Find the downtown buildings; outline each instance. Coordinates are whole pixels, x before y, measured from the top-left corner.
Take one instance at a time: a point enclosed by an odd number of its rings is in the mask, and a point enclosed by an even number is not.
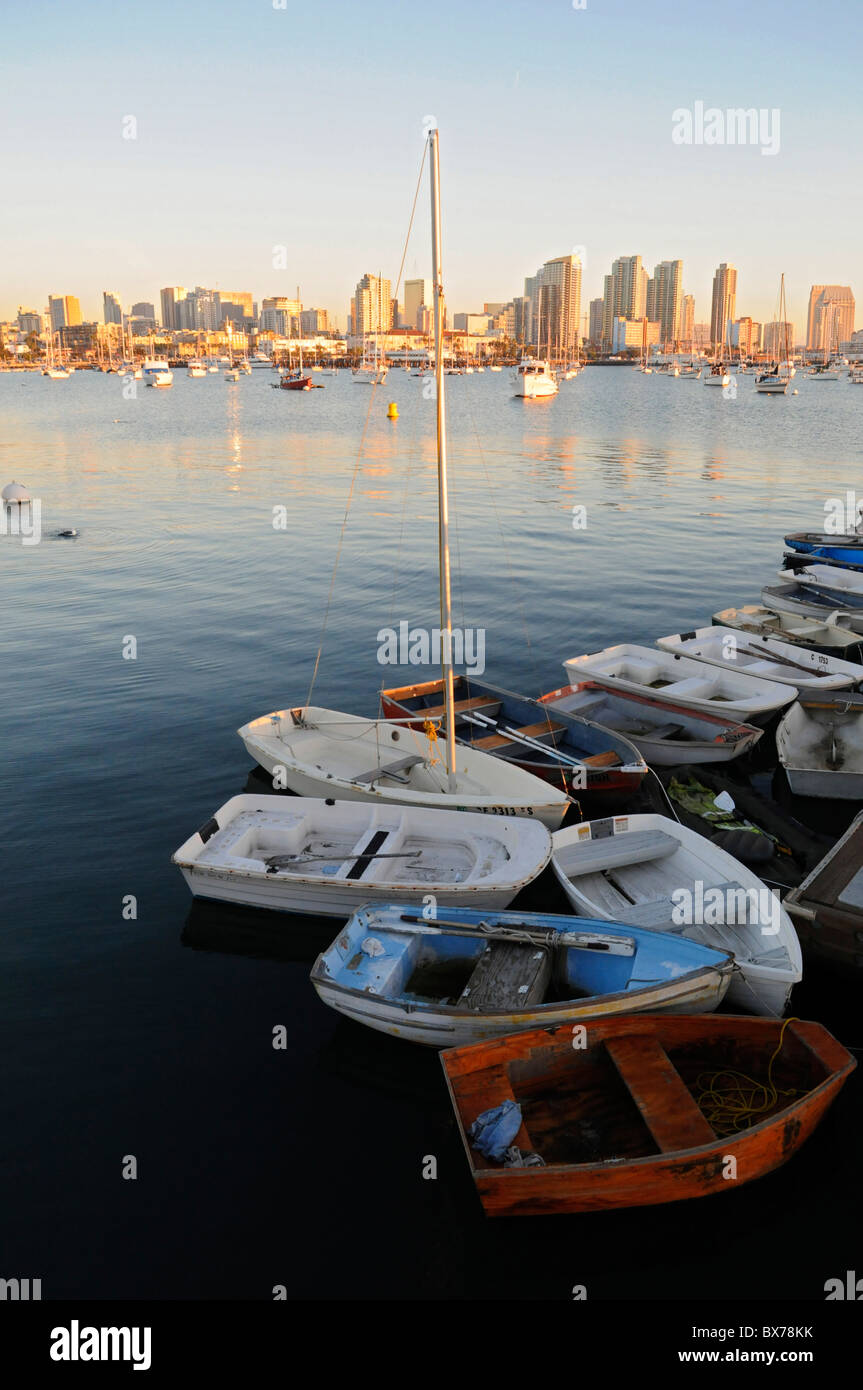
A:
[[[850,287],[837,285],[813,285],[810,292],[807,326],[806,347],[808,352],[819,352],[827,355],[838,350],[844,345],[850,344],[854,330],[855,300]]]
[[[721,263],[715,272],[713,280],[710,328],[710,338],[714,352],[720,355],[728,340],[731,324],[735,318],[736,310],[737,269],[728,263]]]

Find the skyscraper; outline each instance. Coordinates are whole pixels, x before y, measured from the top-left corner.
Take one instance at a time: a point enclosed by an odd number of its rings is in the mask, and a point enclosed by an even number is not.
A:
[[[419,328],[418,316],[420,309],[424,306],[429,309],[433,307],[432,290],[432,283],[430,279],[414,279],[404,281],[404,297],[403,316],[405,328]]]
[[[529,337],[539,350],[548,351],[552,356],[564,357],[576,350],[578,344],[581,309],[581,290],[582,268],[580,260],[574,254],[555,258],[543,264],[536,275],[525,280],[525,297],[530,303]]]
[[[611,348],[614,334],[614,321],[621,317],[628,320],[642,319],[646,315],[648,283],[649,278],[641,263],[640,255],[616,258],[612,264],[611,275],[604,278],[603,311],[603,343],[606,348]]]
[[[691,351],[694,343],[694,309],[695,305],[694,296],[690,295],[682,295],[681,322],[678,337],[685,350]]]
[[[82,320],[79,300],[74,295],[56,296],[51,295],[48,302],[52,329],[56,331],[65,326],[81,325]]]
[[[712,296],[710,337],[715,351],[725,345],[729,322],[735,319],[737,274],[736,268],[727,263],[721,263],[714,274]]]
[[[186,297],[186,290],[182,287],[167,287],[160,290],[162,325],[165,329],[174,330],[181,328],[177,307]]]
[[[682,335],[680,331],[682,310],[682,260],[662,261],[654,267],[654,276],[649,280],[646,298],[646,316],[649,321],[659,322],[662,343],[673,347]]]
[[[359,336],[372,333],[387,332],[392,325],[392,308],[391,285],[389,280],[367,273],[357,284],[352,304],[352,325],[354,335]]]
[[[589,310],[589,325],[588,334],[590,342],[597,347],[601,345],[603,334],[603,308],[604,302],[601,296],[590,301]]]
[[[849,342],[854,330],[855,300],[850,287],[837,285],[813,285],[810,292],[806,342],[807,350],[830,352],[837,349],[841,344]]]
[[[122,324],[122,307],[120,299],[114,292],[103,291],[103,322],[106,324]]]

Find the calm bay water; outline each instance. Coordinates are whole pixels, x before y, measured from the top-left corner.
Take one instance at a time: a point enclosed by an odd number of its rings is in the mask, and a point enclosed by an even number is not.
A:
[[[118,377],[85,372],[61,382],[0,373],[0,482],[21,481],[42,501],[42,543],[2,537],[3,932],[0,936],[0,1035],[3,1043],[1,1276],[42,1278],[44,1297],[269,1299],[278,1283],[293,1297],[568,1297],[572,1284],[587,1283],[590,1297],[822,1297],[824,1280],[855,1266],[846,1231],[852,1229],[862,1142],[852,1131],[855,1079],[811,1146],[772,1179],[699,1204],[595,1217],[486,1223],[455,1136],[437,1057],[347,1024],[320,1005],[306,977],[315,954],[335,935],[335,923],[261,923],[191,902],[170,853],[226,799],[244,788],[252,767],[234,730],[250,717],[307,697],[348,497],[352,495],[315,689],[315,703],[372,714],[380,687],[427,673],[377,664],[378,629],[400,621],[437,626],[434,412],[419,380],[397,372],[374,394],[346,374],[316,376],[324,391],[280,393],[264,370],[234,385],[214,376],[126,399]],[[620,641],[641,641],[706,623],[718,608],[754,601],[778,568],[784,531],[822,525],[825,499],[861,486],[863,390],[799,379],[798,397],[759,397],[746,377],[735,401],[695,383],[592,368],[546,403],[513,400],[507,372],[448,379],[456,623],[486,629],[487,677],[532,695],[561,682],[563,658]],[[787,1259],[793,1212],[805,1215],[807,1255]],[[422,1180],[423,1156],[438,1156],[439,1180]],[[808,996],[829,1027],[832,997]],[[122,1180],[124,1155],[138,1158],[138,1180]],[[287,1026],[288,1049],[273,1050],[272,1029]],[[273,529],[273,508],[287,507],[288,529]],[[586,507],[587,528],[573,530],[573,506]],[[122,659],[125,637],[136,637],[137,660]],[[122,915],[129,894],[137,900],[137,919]]]

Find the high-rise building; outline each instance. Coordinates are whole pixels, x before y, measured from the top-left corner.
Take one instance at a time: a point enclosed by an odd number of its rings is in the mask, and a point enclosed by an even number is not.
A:
[[[612,264],[611,275],[604,277],[602,343],[607,348],[611,348],[615,334],[613,325],[616,318],[640,320],[646,316],[647,306],[647,293],[649,277],[642,266],[640,255],[617,258]]]
[[[16,321],[19,331],[25,334],[34,333],[41,334],[43,327],[43,316],[34,310],[26,309],[19,305]]]
[[[529,303],[528,339],[540,350],[558,357],[564,357],[575,351],[578,345],[581,310],[581,292],[582,266],[578,257],[571,255],[554,258],[543,264],[535,276],[525,279],[525,298]]]
[[[763,325],[762,338],[764,352],[772,359],[785,358],[786,346],[789,353],[794,352],[794,325],[788,321],[774,321]]]
[[[330,331],[329,315],[327,310],[314,308],[300,312],[300,331],[303,336],[326,333]]]
[[[761,348],[762,332],[762,325],[748,317],[742,317],[731,324],[728,340],[731,346],[739,349],[742,355],[751,355],[759,352]]]
[[[601,345],[603,333],[603,306],[604,302],[601,296],[590,301],[589,308],[589,322],[588,335],[590,343],[597,347]]]
[[[161,313],[162,326],[169,330],[176,330],[183,326],[179,321],[178,306],[186,297],[186,290],[182,287],[167,287],[160,290]]]
[[[52,330],[57,331],[63,327],[80,325],[82,321],[79,299],[73,295],[57,296],[51,295],[48,302]]]
[[[103,291],[103,322],[106,324],[121,324],[123,319],[121,301],[115,293]]]
[[[367,273],[357,284],[353,300],[353,334],[359,336],[374,333],[386,332],[392,325],[392,308],[391,285],[389,280]]]
[[[672,348],[682,336],[680,332],[683,294],[682,287],[682,260],[662,261],[655,266],[653,278],[649,279],[646,297],[646,316],[649,321],[659,321],[662,342]]]
[[[720,349],[725,344],[731,321],[735,318],[736,303],[737,269],[728,263],[721,263],[714,274],[712,294],[710,337],[714,350]]]
[[[216,307],[219,320],[218,327],[228,319],[239,326],[243,326],[245,319],[254,319],[253,298],[251,292],[216,291]]]
[[[280,296],[262,299],[259,325],[261,332],[270,332],[282,337],[289,337],[299,333],[302,313],[302,303],[297,299],[290,299]]]
[[[155,307],[153,303],[149,302],[139,302],[132,305],[130,313],[131,317],[135,318],[155,320]]]
[[[424,306],[429,309],[433,309],[433,300],[432,281],[428,279],[414,279],[404,281],[404,303],[403,312],[404,326],[408,328],[418,328],[418,312]]]
[[[684,294],[682,298],[681,319],[679,334],[679,341],[683,349],[691,351],[694,341],[694,311],[695,305],[694,296]]]
[[[842,344],[850,342],[854,330],[855,300],[850,287],[837,285],[813,285],[810,292],[806,346],[808,351],[836,351]]]

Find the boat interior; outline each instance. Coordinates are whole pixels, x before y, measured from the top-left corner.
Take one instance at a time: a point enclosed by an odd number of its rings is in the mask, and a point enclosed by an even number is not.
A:
[[[312,812],[290,819],[280,815],[246,809],[205,843],[196,860],[199,865],[291,876],[401,883],[478,884],[501,869],[511,857],[501,841],[464,831],[457,840],[440,836],[419,838],[413,831],[410,815],[396,813],[390,824],[365,825],[360,834],[356,825],[339,826],[327,817],[318,825]]]
[[[763,907],[758,890],[732,880],[720,881],[708,861],[700,859],[674,836],[658,829],[625,832],[601,839],[588,839],[554,848],[555,862],[568,879],[579,910],[589,916],[601,915],[617,922],[673,934],[705,945],[721,946],[750,963],[784,968],[792,965],[787,947],[776,936],[762,933]],[[705,903],[721,902],[721,909],[708,913],[718,921],[683,923],[670,884],[683,888],[701,881]]]
[[[819,708],[817,703],[802,700],[791,707],[778,738],[790,768],[811,769],[850,773],[863,773],[863,710],[856,706],[849,714],[843,711],[841,704]]]
[[[674,976],[674,971],[660,965],[661,950],[651,962],[632,936],[609,937],[598,923],[594,931],[581,924],[582,944],[538,944],[514,941],[511,933],[493,937],[472,932],[408,930],[386,925],[365,912],[357,926],[343,933],[324,956],[327,978],[341,986],[400,1003],[485,1012],[513,1012],[576,999],[617,993]],[[690,970],[706,964],[694,953]],[[687,973],[685,965],[676,974]]]

